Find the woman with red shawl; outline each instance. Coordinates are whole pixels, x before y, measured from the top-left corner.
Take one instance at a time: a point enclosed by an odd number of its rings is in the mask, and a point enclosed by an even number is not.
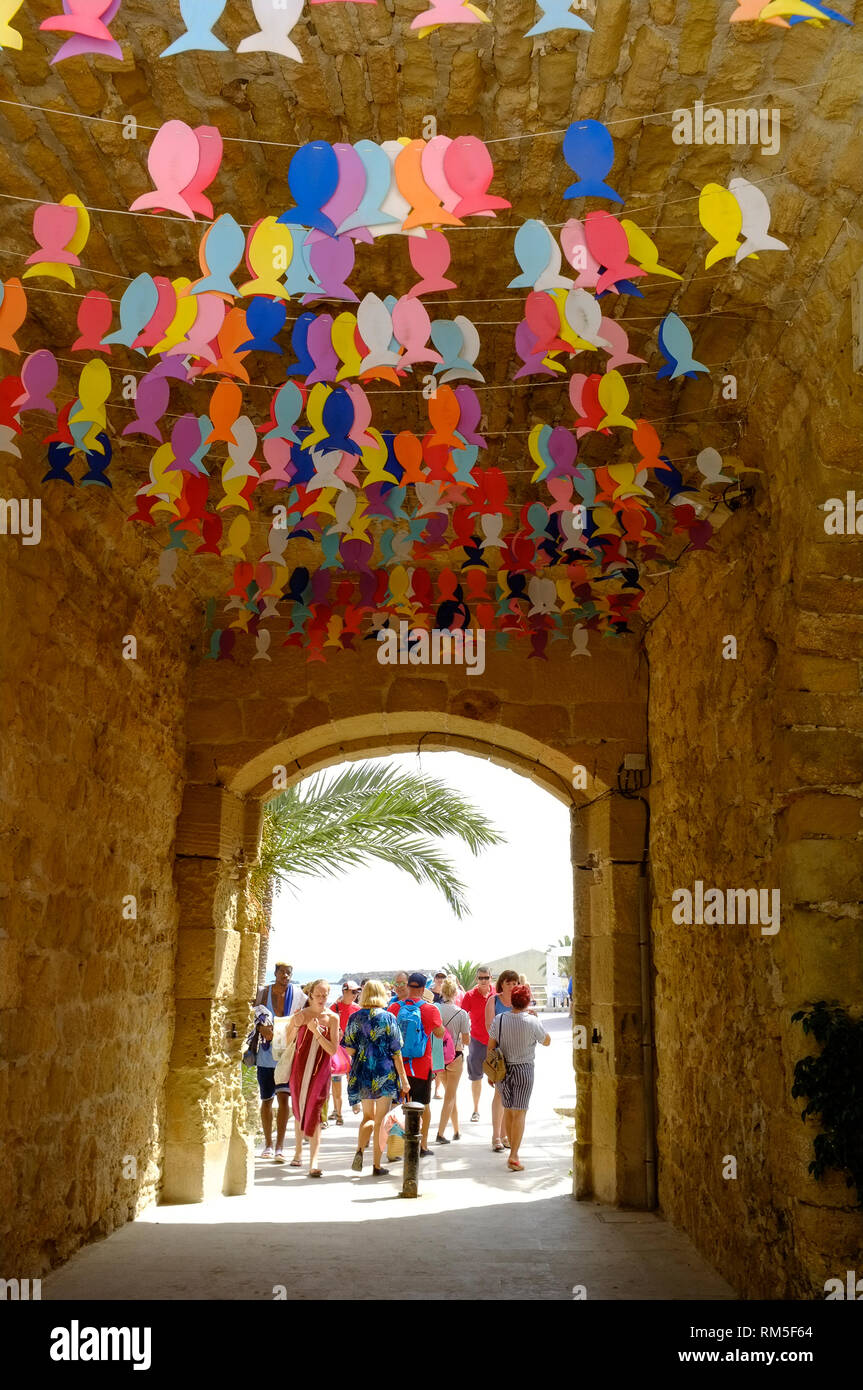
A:
[[[303,1136],[309,1138],[310,1152],[309,1177],[319,1178],[323,1175],[317,1165],[321,1128],[322,1109],[329,1095],[332,1069],[332,1059],[338,1048],[339,1024],[337,1015],[327,1009],[330,985],[321,978],[308,987],[308,1004],[291,1017],[287,1032],[287,1047],[296,1046],[290,1073],[290,1088],[295,1120],[295,1154],[290,1166],[300,1168]]]

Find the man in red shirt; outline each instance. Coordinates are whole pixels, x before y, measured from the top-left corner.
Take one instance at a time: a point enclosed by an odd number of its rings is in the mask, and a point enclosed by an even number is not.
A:
[[[471,1034],[467,1062],[467,1069],[472,1088],[474,1110],[471,1119],[474,1123],[480,1121],[479,1105],[482,1088],[483,1074],[482,1065],[486,1058],[489,1038],[485,1017],[487,1002],[493,991],[489,968],[480,966],[477,971],[475,987],[464,994],[460,1006],[469,1014]]]
[[[422,1002],[427,983],[425,973],[413,972],[408,978],[408,999],[391,1003],[388,1010],[398,1019],[407,1048],[410,1033],[416,1031],[415,1015],[419,1013],[419,1021],[427,1040],[423,1055],[411,1057],[403,1048],[403,1055],[410,1091],[410,1099],[424,1106],[421,1136],[421,1156],[426,1157],[431,1153],[427,1146],[431,1115],[432,1047],[432,1037],[443,1039],[445,1031],[437,1005]]]

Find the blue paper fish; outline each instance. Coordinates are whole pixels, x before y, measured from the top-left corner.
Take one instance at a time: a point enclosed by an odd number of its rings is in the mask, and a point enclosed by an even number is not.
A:
[[[304,377],[312,373],[315,369],[315,363],[310,354],[307,345],[308,329],[316,317],[311,311],[306,311],[297,318],[291,333],[291,341],[292,349],[297,359],[286,367],[286,373],[300,375]]]
[[[295,382],[288,380],[279,389],[274,399],[274,412],[275,424],[267,433],[267,437],[287,439],[295,443],[300,443],[293,428],[303,409],[303,395]]]
[[[88,467],[88,471],[80,480],[82,486],[98,484],[111,488],[112,484],[106,475],[106,471],[111,461],[112,451],[107,434],[103,430],[95,437],[99,448],[85,452],[85,457]]]
[[[295,220],[299,223],[325,232],[332,236],[336,234],[336,226],[321,210],[335,192],[339,178],[338,160],[331,144],[324,141],[312,141],[301,146],[293,155],[288,168],[287,181],[295,203]]]
[[[245,233],[231,214],[221,214],[206,232],[206,242],[203,249],[208,274],[192,286],[191,293],[198,294],[212,292],[228,295],[233,299],[238,293],[230,277],[242,260],[245,249]]]
[[[74,486],[74,479],[67,470],[73,459],[72,448],[68,443],[54,442],[48,446],[48,456],[49,470],[40,481],[62,481]]]
[[[354,143],[354,149],[360,158],[366,173],[366,186],[359,205],[338,227],[339,234],[356,229],[381,225],[387,223],[395,223],[399,220],[392,214],[382,211],[381,205],[390,190],[392,179],[392,165],[385,150],[371,140],[361,140]]]
[[[569,8],[570,0],[538,0],[539,7],[542,12],[540,19],[528,30],[524,37],[532,37],[559,29],[566,29],[593,32],[592,27],[581,17],[573,14]]]
[[[657,379],[668,377],[672,379],[682,376],[693,378],[700,372],[709,373],[709,368],[693,358],[693,346],[691,334],[684,323],[674,312],[667,314],[660,324],[658,336],[660,349],[667,362],[657,373]]]
[[[218,21],[226,5],[226,0],[179,0],[180,13],[187,30],[158,56],[163,58],[192,50],[215,51],[227,51],[227,45],[215,37],[210,31]]]
[[[287,312],[285,302],[261,296],[255,296],[250,300],[245,312],[246,325],[253,337],[239,345],[236,351],[253,350],[283,355],[281,349],[274,339],[284,326]]]
[[[348,438],[348,434],[354,423],[355,414],[353,400],[343,388],[336,387],[325,400],[321,416],[322,423],[326,431],[321,446],[330,451],[339,451],[357,455],[361,454],[361,447],[352,439]]]
[[[463,335],[458,325],[450,320],[437,319],[431,322],[430,337],[435,349],[444,358],[443,362],[434,366],[434,373],[439,374],[451,370],[464,370],[472,373],[472,365],[460,355],[463,347]]]
[[[562,195],[566,198],[600,197],[622,203],[622,197],[603,181],[614,163],[614,145],[610,133],[602,123],[590,118],[572,123],[564,134],[563,143],[563,154],[568,165],[579,177],[577,182],[568,186]]]
[[[529,219],[518,229],[514,241],[514,253],[523,273],[509,282],[508,288],[532,288],[548,265],[554,246],[552,235],[545,223],[536,219]]]
[[[292,254],[284,275],[284,284],[286,292],[291,297],[314,293],[322,288],[310,265],[309,255],[310,249],[306,242],[310,228],[300,225],[293,220],[294,214],[292,210],[282,214],[276,221],[285,225],[291,236]]]
[[[103,345],[118,344],[130,347],[150,321],[157,308],[159,297],[159,291],[152,277],[146,273],[142,273],[132,281],[122,295],[119,308],[120,328],[102,339]],[[146,348],[138,348],[137,351],[146,356]]]

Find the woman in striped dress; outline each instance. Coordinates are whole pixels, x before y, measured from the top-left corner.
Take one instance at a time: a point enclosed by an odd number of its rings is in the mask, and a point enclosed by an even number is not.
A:
[[[292,1016],[287,1035],[288,1048],[295,1040],[295,1052],[290,1074],[290,1091],[294,1110],[296,1143],[295,1154],[290,1166],[300,1168],[303,1136],[310,1140],[310,1177],[319,1178],[323,1175],[317,1165],[323,1106],[329,1095],[332,1069],[332,1059],[338,1048],[339,1023],[337,1015],[326,1008],[330,986],[326,980],[318,980],[308,987],[308,1004]]]
[[[489,1055],[498,1044],[506,1065],[505,1079],[495,1086],[504,1110],[505,1130],[509,1144],[508,1168],[512,1171],[524,1171],[519,1158],[519,1151],[524,1132],[526,1115],[534,1082],[534,1054],[537,1043],[547,1047],[551,1040],[538,1018],[527,1012],[531,1002],[530,987],[517,984],[510,991],[511,1012],[499,1012],[489,1025]]]

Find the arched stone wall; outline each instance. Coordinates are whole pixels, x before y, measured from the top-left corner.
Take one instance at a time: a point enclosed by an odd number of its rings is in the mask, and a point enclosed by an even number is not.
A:
[[[634,858],[620,846],[633,838],[627,822],[607,800],[591,811],[587,805],[613,785],[625,753],[645,751],[644,669],[633,641],[599,643],[590,658],[574,658],[562,642],[547,662],[515,661],[505,652],[491,652],[481,677],[452,666],[429,668],[381,666],[373,643],[321,666],[293,650],[272,662],[202,663],[193,674],[187,725],[189,771],[176,843],[180,919],[177,964],[177,1025],[169,1075],[164,1200],[199,1200],[214,1193],[242,1191],[248,1176],[249,1151],[236,1071],[254,986],[258,936],[245,880],[257,848],[261,804],[273,791],[273,776],[284,767],[288,784],[334,763],[386,753],[448,749],[484,757],[525,775],[573,807],[584,805],[580,826],[594,836],[590,892],[577,896],[576,942],[584,975],[575,1014],[602,1018],[599,1074],[591,1089],[592,1049],[576,1053],[582,1119],[598,1135],[595,1149],[589,1137],[579,1138],[575,1190],[642,1205],[646,1198],[640,1050],[623,1043],[640,1016],[635,901],[613,860]],[[631,1122],[622,1149],[617,1140],[614,1116],[623,1105]],[[601,932],[591,967],[591,922]],[[573,786],[574,768],[585,768],[585,786]]]

